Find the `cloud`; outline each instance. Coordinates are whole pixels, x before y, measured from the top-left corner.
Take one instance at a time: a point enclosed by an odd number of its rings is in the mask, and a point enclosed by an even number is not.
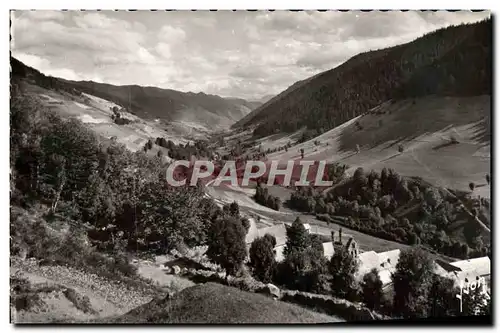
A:
[[[60,11],[44,10],[34,10],[32,11],[14,11],[14,16],[15,14],[16,18],[23,16],[25,17],[29,17],[29,19],[37,21],[38,20],[42,21],[47,20],[55,20],[60,21],[64,20],[64,12]]]
[[[159,40],[170,43],[178,43],[182,42],[185,38],[186,37],[186,33],[181,28],[169,26],[170,25],[165,25],[163,26],[162,26],[158,35]]]
[[[172,89],[255,99],[268,94],[277,94],[296,82],[338,65],[359,53],[391,46],[410,41],[426,33],[447,25],[476,21],[489,16],[489,13],[455,12],[366,12],[308,11],[300,12],[278,11],[273,12],[221,11],[217,12],[201,11],[154,12],[142,11],[133,12],[119,11],[82,12],[76,11],[15,11],[13,16],[11,48],[14,56],[43,72],[71,79],[95,79],[113,84],[138,84]]]

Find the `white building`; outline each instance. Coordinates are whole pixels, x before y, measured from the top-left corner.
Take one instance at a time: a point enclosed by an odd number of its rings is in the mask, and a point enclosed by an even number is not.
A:
[[[355,278],[361,282],[365,274],[376,268],[383,285],[383,288],[385,288],[392,284],[392,274],[395,270],[397,264],[399,260],[400,250],[398,249],[377,253],[374,251],[369,251],[358,254],[359,268]]]
[[[482,280],[486,281],[488,291],[490,288],[491,265],[490,258],[486,256],[486,257],[475,258],[466,260],[462,260],[450,263],[443,262],[442,260],[436,260],[434,266],[434,273],[444,277],[450,278],[454,280],[457,287],[459,287],[472,282]]]

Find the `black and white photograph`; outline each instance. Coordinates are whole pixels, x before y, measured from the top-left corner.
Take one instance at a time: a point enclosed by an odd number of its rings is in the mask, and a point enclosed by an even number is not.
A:
[[[44,10],[10,9],[9,146],[9,226],[10,325],[33,324],[273,324],[384,325],[434,323],[492,325],[493,182],[492,137],[493,38],[494,13],[487,10]]]

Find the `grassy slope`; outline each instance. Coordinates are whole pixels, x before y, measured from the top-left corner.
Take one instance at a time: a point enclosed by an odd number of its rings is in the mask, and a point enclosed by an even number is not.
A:
[[[481,185],[485,183],[485,175],[490,172],[490,130],[491,102],[489,96],[461,97],[427,97],[413,100],[406,100],[393,103],[385,103],[376,110],[379,114],[367,113],[304,143],[290,148],[288,152],[280,151],[269,155],[269,159],[278,160],[300,159],[299,149],[305,149],[305,160],[326,160],[349,165],[348,173],[352,173],[357,167],[362,167],[366,170],[374,169],[380,171],[383,167],[392,168],[404,176],[419,176],[437,186],[443,186],[468,192],[469,181]],[[490,186],[481,186],[475,190],[475,194],[484,197],[490,197]],[[460,143],[456,145],[448,145],[449,139],[453,134]],[[398,151],[398,143],[403,144],[405,150],[401,155]],[[362,151],[356,155],[355,150],[358,143]],[[364,127],[361,131],[356,128],[356,121]],[[315,140],[321,141],[319,146],[313,145]],[[268,146],[272,140],[265,140]]]
[[[169,89],[162,89],[154,87],[130,86],[116,86],[112,85],[86,81],[76,82],[68,81],[67,83],[83,91],[112,101],[125,107],[129,108],[136,114],[144,118],[159,118],[167,120],[186,120],[191,121],[196,120],[204,122],[204,125],[213,126],[217,126],[221,123],[227,126],[249,113],[253,108],[259,105],[258,103],[245,101],[245,100],[233,98],[227,99],[214,95],[209,95],[202,93],[186,93]]]
[[[260,102],[252,102],[237,98],[225,98],[215,95],[209,95],[202,93],[182,92],[169,89],[163,89],[155,87],[129,86],[117,86],[89,81],[82,81],[78,82],[47,76],[35,69],[25,65],[11,56],[12,75],[16,77],[25,78],[38,85],[47,88],[56,88],[76,95],[80,92],[97,97],[126,108],[132,113],[142,118],[151,120],[160,119],[167,122],[174,121],[179,122],[180,127],[199,127],[210,130],[226,128],[249,113],[261,104]]]
[[[126,113],[127,118],[134,120],[133,123],[126,125],[118,125],[113,122],[109,106],[113,104],[90,95],[90,98],[82,98],[46,89],[29,83],[27,86],[29,93],[38,98],[42,104],[55,110],[64,117],[72,117],[77,118],[82,121],[85,125],[103,137],[109,139],[116,136],[117,142],[124,144],[129,150],[134,151],[140,150],[150,138],[163,137],[176,143],[187,143],[186,136],[181,134],[176,135],[172,133],[174,131],[165,131],[160,124],[150,121],[143,120],[133,115]],[[156,145],[148,152],[152,155],[156,155],[157,151],[162,149],[165,159],[168,159],[167,154],[168,150]]]
[[[262,324],[281,323],[317,323],[338,322],[342,321],[341,319],[307,310],[298,306],[274,300],[263,295],[241,291],[238,289],[213,283],[209,283],[185,289],[169,300],[165,299],[157,300],[139,307],[120,317],[115,319],[117,323],[177,323],[212,324],[231,324],[258,323]]]

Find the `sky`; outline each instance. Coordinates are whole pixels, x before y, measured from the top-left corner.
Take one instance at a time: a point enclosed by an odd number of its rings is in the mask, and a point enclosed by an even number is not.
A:
[[[237,97],[254,100],[279,93],[294,83],[339,65],[358,53],[387,47],[411,41],[429,32],[446,26],[481,20],[489,16],[490,12],[421,12],[413,11],[371,12],[305,11],[299,12],[271,11],[169,11],[13,11],[11,15],[11,50],[14,57],[46,74],[72,80],[88,80],[119,85],[135,84],[183,91],[200,92],[228,97]]]

